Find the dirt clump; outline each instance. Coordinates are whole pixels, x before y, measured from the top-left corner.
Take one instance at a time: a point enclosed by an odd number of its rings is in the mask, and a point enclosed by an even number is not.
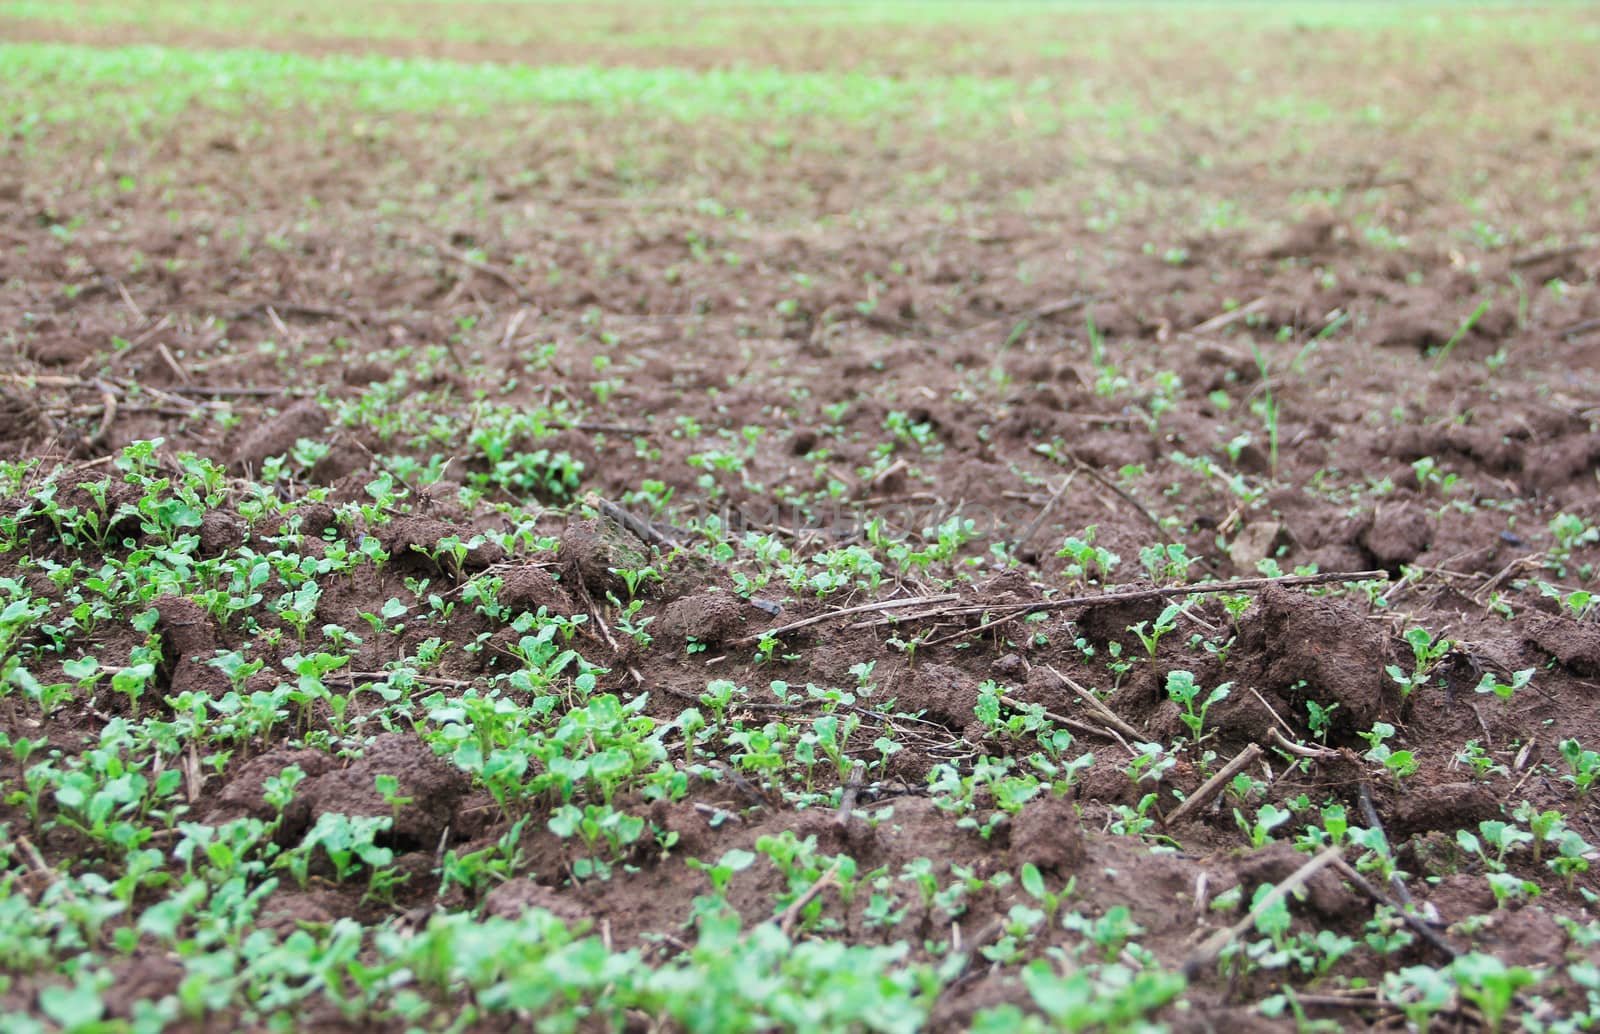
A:
[[[484,900],[484,915],[515,920],[531,909],[541,909],[579,929],[593,923],[592,915],[569,896],[525,877],[517,877],[494,887]]]
[[[1375,343],[1381,348],[1408,349],[1423,354],[1440,347],[1450,340],[1454,327],[1446,318],[1439,314],[1442,308],[1434,298],[1419,301],[1406,300],[1393,306],[1380,315],[1375,333]]]
[[[1137,635],[1129,629],[1141,622],[1148,624],[1158,618],[1165,606],[1165,601],[1158,600],[1139,600],[1089,607],[1075,619],[1076,625],[1091,643],[1102,649],[1112,642],[1117,643],[1125,651],[1137,651],[1142,649]],[[1147,584],[1134,584],[1130,589],[1149,588]]]
[[[707,824],[707,820],[692,804],[684,802],[674,803],[663,799],[652,803],[649,812],[651,822],[665,834],[676,834],[676,840],[672,848],[673,852],[688,857],[704,857],[713,840],[713,834]]]
[[[1249,522],[1234,538],[1228,547],[1228,555],[1236,572],[1242,577],[1254,576],[1258,572],[1261,561],[1278,556],[1281,549],[1290,545],[1292,540],[1283,523],[1278,521],[1263,520]]]
[[[717,645],[736,637],[744,631],[747,616],[760,613],[732,593],[709,591],[676,599],[667,605],[660,622],[661,633],[670,637],[675,643],[691,639],[708,646]]]
[[[1068,798],[1047,794],[1028,803],[1012,821],[1010,836],[1011,857],[1017,866],[1032,863],[1043,873],[1064,878],[1076,871],[1087,856],[1076,805]]]
[[[48,417],[31,398],[0,384],[0,442],[20,451],[23,446],[49,436],[53,429]]]
[[[417,517],[399,517],[379,527],[376,533],[380,543],[396,562],[408,561],[447,576],[484,570],[506,559],[505,549],[497,543],[477,535],[471,529],[433,518]]]
[[[1241,907],[1248,908],[1256,889],[1264,884],[1279,885],[1303,866],[1308,858],[1287,842],[1275,842],[1246,854],[1236,866],[1235,875],[1244,892],[1241,901]],[[1345,888],[1337,873],[1325,867],[1313,875],[1306,883],[1305,903],[1313,913],[1325,919],[1342,919],[1357,914],[1360,902],[1354,894]]]
[[[119,959],[110,967],[115,979],[102,998],[107,1014],[115,1018],[132,1019],[136,1004],[157,1001],[177,991],[186,974],[186,970],[177,959],[154,953],[142,953],[133,957]]]
[[[569,522],[560,539],[559,556],[576,575],[576,579],[597,599],[604,599],[607,593],[615,593],[621,598],[627,595],[626,581],[616,572],[620,570],[639,570],[650,565],[651,555],[648,547],[609,518],[602,517],[594,519],[580,519]]]
[[[346,768],[329,770],[302,785],[296,797],[307,802],[311,822],[326,814],[393,817],[395,823],[385,839],[406,850],[433,850],[445,828],[452,822],[456,807],[470,787],[466,773],[436,756],[424,742],[407,734],[392,733],[379,736],[365,747],[363,754]],[[376,776],[392,776],[398,780],[397,798],[409,800],[397,805],[389,802],[376,786]]]
[[[1343,229],[1341,222],[1330,212],[1319,212],[1311,215],[1290,227],[1276,240],[1260,249],[1259,254],[1262,258],[1274,261],[1299,258],[1313,259],[1324,256],[1335,250]]]
[[[567,616],[578,613],[579,609],[569,593],[545,565],[525,563],[500,573],[501,582],[497,597],[498,602],[517,611],[535,613],[541,608],[552,614]]]
[[[1398,505],[1384,505],[1377,507],[1372,516],[1371,523],[1361,535],[1360,541],[1377,565],[1389,571],[1397,573],[1401,565],[1410,563],[1427,549],[1432,535],[1431,521],[1423,507],[1413,503],[1403,503]]]
[[[889,687],[889,693],[896,699],[896,711],[911,715],[919,715],[926,720],[938,723],[958,733],[963,733],[971,726],[981,739],[981,729],[976,720],[975,709],[978,698],[977,681],[958,669],[935,663],[918,665],[915,669],[901,674]]]
[[[335,761],[327,754],[316,750],[285,747],[274,748],[245,762],[235,771],[229,772],[225,786],[203,813],[206,824],[218,825],[243,816],[269,821],[278,814],[264,797],[266,780],[279,778],[286,769],[296,768],[308,779],[313,779],[332,769]],[[310,823],[311,805],[304,795],[296,794],[285,809],[279,835],[279,843],[292,842]]]
[[[1332,598],[1307,596],[1276,585],[1264,590],[1242,620],[1239,652],[1260,668],[1259,684],[1295,702],[1295,712],[1306,713],[1302,700],[1314,700],[1324,707],[1337,703],[1334,719],[1337,728],[1365,730],[1387,710],[1391,693],[1383,667],[1390,655],[1390,643],[1384,632],[1349,605]]]
[[[234,513],[221,510],[213,510],[204,513],[198,533],[201,559],[215,558],[244,544],[249,538],[249,523]]]
[[[1524,904],[1518,907],[1492,911],[1479,950],[1493,953],[1501,957],[1518,959],[1521,964],[1536,967],[1561,967],[1566,961],[1566,948],[1571,938],[1568,933],[1546,908]]]
[[[1426,902],[1435,910],[1442,921],[1450,925],[1472,916],[1492,912],[1497,906],[1492,889],[1480,872],[1455,872],[1446,874],[1428,889],[1428,883],[1417,881],[1426,891]]]
[[[1536,617],[1528,622],[1525,632],[1526,640],[1551,656],[1574,674],[1587,678],[1600,677],[1600,626],[1583,623],[1566,618]]]
[[[385,363],[369,360],[355,361],[341,369],[341,379],[344,384],[350,386],[364,386],[387,381],[392,375],[392,369]]]
[[[1422,787],[1413,793],[1396,795],[1384,814],[1385,827],[1397,835],[1463,828],[1475,828],[1480,821],[1497,817],[1500,811],[1500,799],[1488,786],[1478,783],[1445,783]]]
[[[1021,699],[1029,703],[1041,705],[1047,710],[1060,714],[1070,714],[1078,705],[1074,703],[1077,694],[1067,684],[1059,673],[1046,666],[1040,665],[1027,672]],[[1013,654],[996,661],[997,672],[1001,663],[1010,658],[1016,660],[1015,671],[1021,671],[1022,659]]]
[[[348,914],[350,901],[344,896],[331,890],[300,890],[290,887],[271,896],[261,909],[258,924],[260,928],[286,936],[307,926],[325,926],[333,924],[339,917]]]
[[[256,427],[243,437],[232,452],[230,464],[234,469],[246,473],[253,473],[269,458],[290,453],[300,439],[318,439],[328,424],[328,415],[316,401],[308,399],[294,403],[277,415]]]
[[[215,620],[200,606],[187,598],[169,595],[157,599],[153,604],[159,614],[156,629],[162,640],[163,662],[171,668],[170,687],[172,695],[179,695],[192,691],[219,698],[229,687],[228,677],[209,662],[220,653],[221,642]]]

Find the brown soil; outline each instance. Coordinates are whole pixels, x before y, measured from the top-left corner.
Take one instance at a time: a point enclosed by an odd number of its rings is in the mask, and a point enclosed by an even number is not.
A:
[[[602,127],[556,113],[525,140],[466,143],[425,116],[386,119],[383,139],[315,134],[281,112],[244,127],[194,110],[156,138],[119,140],[97,167],[64,164],[71,132],[9,148],[0,189],[0,318],[7,347],[0,410],[4,459],[69,465],[61,485],[117,476],[107,460],[131,442],[159,437],[165,473],[191,452],[251,478],[306,440],[326,451],[278,484],[294,516],[263,515],[236,481],[194,528],[202,558],[286,541],[310,558],[375,536],[390,562],[326,584],[312,621],[363,633],[347,672],[375,673],[434,637],[450,645],[415,702],[502,670],[519,638],[506,621],[459,602],[465,583],[496,577],[505,607],[610,620],[636,595],[650,648],[588,621],[570,644],[603,669],[596,686],[670,723],[717,678],[757,687],[812,687],[857,687],[852,665],[875,663],[857,706],[865,742],[892,728],[907,746],[861,787],[855,816],[794,807],[742,778],[695,777],[683,802],[633,805],[677,846],[637,853],[606,882],[573,879],[576,845],[529,821],[521,845],[531,869],[465,906],[504,916],[539,907],[633,947],[680,927],[705,877],[681,865],[788,831],[869,870],[927,857],[985,874],[1031,862],[1095,915],[1126,904],[1158,960],[1176,968],[1217,917],[1195,899],[1285,879],[1306,857],[1282,843],[1250,851],[1227,803],[1200,809],[1168,834],[1183,850],[1163,855],[1111,825],[1152,788],[1125,775],[1134,748],[1055,673],[1092,687],[1141,739],[1170,741],[1186,731],[1164,686],[1177,667],[1235,690],[1210,713],[1206,746],[1224,760],[1254,742],[1268,750],[1268,800],[1344,804],[1355,823],[1367,794],[1425,901],[1448,923],[1489,912],[1493,923],[1449,931],[1451,939],[1529,966],[1559,961],[1567,936],[1551,917],[1589,917],[1593,906],[1524,856],[1512,870],[1544,888],[1537,905],[1497,912],[1473,860],[1428,852],[1429,835],[1473,828],[1527,799],[1600,844],[1600,813],[1562,780],[1561,740],[1600,746],[1600,631],[1541,596],[1535,582],[1586,585],[1600,554],[1592,540],[1563,551],[1548,525],[1558,512],[1600,523],[1600,338],[1561,331],[1600,314],[1600,251],[1568,217],[1583,141],[1509,125],[1502,145],[1463,158],[1437,125],[1367,141],[1392,173],[1358,167],[1338,126],[1317,155],[1270,152],[1253,137],[1202,179],[1179,157],[1071,166],[1072,140],[1019,141],[1010,162],[947,142],[888,150],[866,130],[749,165],[722,126],[643,127],[609,152]],[[1106,582],[1135,582],[1140,548],[1173,535],[1207,576],[1253,576],[1258,561],[1389,573],[1374,594],[1268,588],[1235,620],[1214,599],[1195,605],[1150,659],[1129,626],[1156,619],[1163,603],[1049,613],[1038,624],[867,612],[798,629],[763,663],[747,636],[835,609],[943,588],[889,571],[877,594],[737,593],[729,557],[690,560],[600,514],[569,513],[550,486],[507,489],[474,432],[491,404],[573,417],[519,443],[578,459],[582,488],[644,516],[643,482],[672,499],[653,519],[677,533],[710,512],[730,531],[770,532],[804,555],[867,542],[861,526],[875,515],[915,538],[955,513],[977,521],[978,547],[1030,533],[1011,572],[954,590],[965,605],[996,609],[1076,591],[1056,550],[1087,527],[1124,562]],[[270,816],[262,785],[291,765],[305,773],[277,836],[291,846],[325,813],[390,817],[408,908],[437,896],[436,856],[491,846],[511,828],[464,774],[406,730],[369,728],[343,752],[289,747],[293,723],[197,777],[196,817]],[[929,771],[1036,748],[988,731],[974,713],[985,681],[1086,725],[1073,749],[1102,759],[1068,797],[1040,796],[984,837],[929,802]],[[242,647],[267,663],[250,688],[271,688],[298,647],[294,629],[265,606],[253,613],[274,646],[179,596],[152,597],[163,665],[150,700],[229,688],[210,657]],[[1463,258],[1453,189],[1503,176],[1499,221],[1530,227],[1517,248]],[[983,1006],[1029,1000],[1013,973],[975,962],[936,1005],[935,1027],[958,1030]],[[1374,902],[1329,869],[1291,906],[1302,922],[1359,938]],[[355,891],[286,889],[270,898],[263,929],[385,914]],[[1456,642],[1432,683],[1405,699],[1384,667],[1412,665],[1403,632],[1419,625]],[[128,702],[101,694],[47,720],[51,745],[89,744]],[[177,981],[168,960],[132,956],[109,992],[117,1016]],[[1133,176],[1163,194],[1108,228],[1090,222],[1100,179]],[[431,592],[458,603],[447,619],[380,635],[360,617]],[[972,949],[997,938],[1017,896],[986,888],[956,921]],[[1401,782],[1361,757],[1373,722],[1390,722],[1421,767]],[[1273,987],[1236,986],[1210,973],[1189,994],[1220,1025]],[[771,916],[781,876],[758,865],[734,878],[729,897],[751,922]],[[537,555],[469,541],[479,529],[512,530],[511,501],[559,546]],[[1534,667],[1536,680],[1509,702],[1473,693],[1480,677]],[[833,895],[825,913],[862,944],[893,939]],[[1168,812],[1208,774],[1186,755],[1159,786]],[[383,476],[406,491],[405,512],[351,518]],[[1248,208],[1242,228],[1203,228],[1198,215],[1217,197]],[[452,430],[385,432],[381,416],[446,413]],[[29,517],[25,536],[59,563],[86,557]],[[743,448],[742,428],[764,429],[737,473],[689,458]],[[1471,740],[1507,767],[1480,780],[1455,757]],[[1485,296],[1497,301],[1440,366],[1432,358]],[[1444,68],[1394,66],[1395,94],[1423,91]],[[110,550],[152,545],[136,515],[120,514]],[[1403,227],[1411,246],[1396,253],[1361,231],[1379,217]],[[1102,338],[1124,386],[1102,394],[1090,338]],[[132,634],[91,641],[103,665],[126,663]],[[1189,652],[1186,640],[1235,628],[1225,655]],[[873,467],[889,427],[917,427],[892,453],[902,464]],[[1251,407],[1270,394],[1280,409],[1275,447]],[[487,43],[433,48],[450,56],[517,57]],[[841,510],[774,504],[830,488]],[[1315,746],[1309,759],[1271,753],[1276,733]],[[950,937],[952,918],[928,909],[918,936]],[[0,574],[58,593],[9,554]],[[53,863],[82,845],[63,833],[38,844]],[[619,572],[649,565],[663,577],[632,592]],[[1530,168],[1562,184],[1545,192],[1515,190]],[[1439,963],[1420,942],[1383,964]],[[1307,207],[1298,193],[1314,179],[1337,207]],[[688,199],[714,195],[749,218],[732,220]],[[349,42],[277,37],[283,47],[337,50]],[[377,774],[399,778],[398,808],[373,790]],[[1336,707],[1328,730],[1312,729],[1307,702]],[[1180,123],[1175,148],[1218,148]],[[50,231],[75,215],[91,226],[75,239]],[[1104,666],[1113,647],[1134,662],[1124,678]],[[432,462],[446,478],[423,490],[414,471]],[[1549,234],[1582,244],[1541,260]],[[120,173],[141,185],[120,195],[103,187]],[[167,190],[194,199],[171,218]],[[1424,458],[1454,485],[1418,476]],[[1218,477],[1173,456],[1209,458]],[[9,701],[0,728],[24,727]]]

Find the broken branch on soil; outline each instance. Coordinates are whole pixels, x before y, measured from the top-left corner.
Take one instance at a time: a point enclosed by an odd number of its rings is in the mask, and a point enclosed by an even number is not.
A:
[[[1375,902],[1392,910],[1415,932],[1437,950],[1453,961],[1461,952],[1443,938],[1423,919],[1410,908],[1393,901],[1342,858],[1336,858],[1333,864],[1343,877],[1359,889]]]
[[[224,321],[231,322],[249,316],[274,312],[317,319],[338,319],[358,328],[373,323],[374,319],[343,308],[277,299],[247,302],[241,306],[218,314]],[[169,306],[170,309],[188,308],[190,306]]]
[[[957,335],[958,339],[970,335],[979,335],[1009,324],[1013,327],[1026,325],[1038,320],[1065,314],[1082,308],[1099,300],[1100,296],[1092,294],[1082,294],[1044,304],[1019,314],[1003,316],[988,320],[976,325]]]
[[[106,439],[117,414],[118,408],[118,400],[115,392],[107,385],[102,382],[96,382],[100,391],[103,410],[101,420],[94,434],[88,439],[87,444],[92,447],[102,444]]]
[[[1519,269],[1541,264],[1548,261],[1580,254],[1588,250],[1588,246],[1581,244],[1569,244],[1539,250],[1514,257],[1508,265],[1513,269]]]
[[[421,236],[401,235],[415,245],[431,247],[462,265],[490,277],[509,289],[524,304],[534,305],[534,300],[517,280],[505,269],[487,262],[479,260],[441,240]]]
[[[1075,469],[1066,476],[1062,483],[1046,500],[1033,520],[1023,531],[1011,546],[1010,553],[1014,556],[1029,543],[1037,532],[1052,509],[1075,479],[1079,470]]]
[[[1077,695],[1081,702],[1103,722],[1132,740],[1139,741],[1143,739],[1142,734],[1112,710],[1091,691],[1063,672],[1049,665],[1044,666],[1070,690]]]
[[[662,531],[659,525],[643,520],[627,510],[591,491],[585,497],[584,502],[620,525],[640,540],[649,544],[669,549],[678,547],[682,541]]]
[[[843,860],[836,862],[777,917],[778,926],[786,937],[790,936],[794,925],[800,914],[826,887],[837,883],[838,876]]]
[[[1132,757],[1137,757],[1138,753],[1116,730],[1091,724],[1064,716],[1048,710],[1040,710],[1041,715],[1053,722],[1084,733],[1114,740],[1124,747]],[[1008,695],[1000,695],[998,698],[1001,703],[1018,711],[1028,710],[1037,706]]]
[[[1313,747],[1293,741],[1276,728],[1272,728],[1269,733],[1278,747],[1296,756],[1314,759],[1330,759],[1339,757],[1339,752],[1326,748]]]
[[[16,842],[26,856],[29,866],[52,885],[60,885],[64,887],[64,896],[70,901],[77,900],[70,883],[63,883],[60,873],[47,863],[38,849],[30,838],[24,835],[17,837]]]
[[[575,579],[575,591],[585,605],[590,618],[590,624],[597,629],[611,652],[613,659],[619,659],[624,655],[608,624],[602,617],[600,611],[587,587],[581,579]],[[637,667],[630,663],[626,665],[626,670],[636,685],[642,685],[644,677]]]
[[[756,634],[733,640],[730,645],[739,646],[757,642],[770,636],[775,637],[823,622],[860,614],[890,610],[920,605],[931,605],[954,601],[961,598],[954,594],[940,594],[932,596],[914,597],[884,601],[840,609],[802,619]]]
[[[316,394],[311,390],[285,386],[275,387],[240,387],[205,385],[178,385],[166,389],[175,394],[219,397],[272,398],[280,396],[301,397]]]
[[[1215,963],[1227,947],[1248,930],[1264,915],[1290,895],[1305,886],[1315,874],[1337,861],[1343,850],[1342,845],[1332,845],[1315,855],[1265,895],[1245,917],[1231,926],[1218,931],[1204,941],[1184,962],[1181,972],[1190,980],[1196,979],[1204,969]]]
[[[1267,300],[1266,296],[1261,296],[1248,303],[1213,317],[1190,329],[1189,333],[1199,335],[1207,334],[1225,328],[1238,320],[1261,310],[1266,304]]]
[[[648,427],[628,425],[601,423],[580,422],[566,425],[571,429],[589,433],[608,433],[640,436],[654,434],[653,429]]]
[[[179,362],[168,346],[163,342],[157,342],[156,347],[157,353],[173,374],[178,380],[180,384],[189,384],[193,379],[189,372]]]
[[[1158,587],[1042,601],[1027,604],[973,605],[942,609],[909,617],[935,617],[940,618],[989,614],[1010,608],[1008,613],[985,622],[965,632],[961,636],[975,635],[996,626],[1031,614],[1077,608],[1085,609],[1196,594],[1260,591],[1272,585],[1293,586],[1376,580],[1385,580],[1389,577],[1385,571],[1366,571],[1283,576]]]
[[[836,825],[842,829],[849,824],[860,791],[865,781],[866,766],[864,762],[856,761],[842,793],[835,820]]]
[[[423,675],[413,673],[408,676],[410,681],[427,686],[463,690],[471,687],[472,683],[468,681]],[[402,673],[394,671],[371,671],[367,672],[349,672],[345,677],[349,682],[359,681],[367,683],[386,682],[394,676]]]
[[[1360,810],[1369,827],[1377,831],[1385,842],[1391,842],[1374,805],[1369,787],[1363,782],[1358,787]],[[1390,877],[1390,885],[1403,905],[1410,908],[1413,904],[1409,891],[1397,870]]]
[[[1175,825],[1208,805],[1226,786],[1233,776],[1260,758],[1263,752],[1257,744],[1251,742],[1238,754],[1184,800],[1166,819],[1168,826]]]
[[[1569,325],[1557,331],[1557,336],[1565,338],[1571,338],[1583,335],[1600,329],[1600,318],[1591,318]]]
[[[1277,724],[1277,728],[1271,731],[1277,732],[1279,728],[1288,735],[1294,735],[1294,731],[1276,710],[1254,686],[1247,685],[1248,690],[1271,716]]]

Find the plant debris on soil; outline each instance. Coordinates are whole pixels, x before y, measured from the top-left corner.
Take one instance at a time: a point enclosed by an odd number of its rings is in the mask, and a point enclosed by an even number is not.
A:
[[[201,4],[0,4],[0,622],[0,1031],[321,1030],[1032,1030],[1591,1029],[1600,1018],[1600,625],[1593,595],[1600,542],[1600,16],[1590,7],[898,5]]]

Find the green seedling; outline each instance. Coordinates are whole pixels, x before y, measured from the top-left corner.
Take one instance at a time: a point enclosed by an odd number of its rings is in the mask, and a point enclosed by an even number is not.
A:
[[[1509,966],[1497,956],[1473,952],[1459,957],[1452,962],[1450,969],[1462,997],[1476,1005],[1482,1013],[1484,1029],[1491,1034],[1499,1034],[1504,1019],[1520,989],[1538,983],[1539,976],[1525,967]]]
[[[1193,741],[1198,745],[1204,738],[1202,730],[1210,707],[1227,698],[1232,686],[1232,682],[1222,683],[1201,697],[1202,690],[1196,683],[1192,672],[1180,669],[1168,672],[1166,688],[1169,698],[1177,702],[1184,710],[1178,717],[1190,731]]]
[[[1101,916],[1092,920],[1075,911],[1062,916],[1063,929],[1081,934],[1096,948],[1101,959],[1106,962],[1115,961],[1129,943],[1145,932],[1143,927],[1133,920],[1131,910],[1126,906],[1118,905],[1110,908]]]
[[[1413,691],[1427,683],[1432,672],[1443,658],[1454,648],[1454,641],[1443,638],[1436,640],[1425,628],[1412,628],[1405,633],[1404,639],[1412,649],[1414,662],[1412,671],[1408,674],[1396,665],[1387,665],[1385,669],[1393,681],[1400,686],[1402,698],[1408,698]]]
[[[1440,350],[1434,362],[1435,373],[1439,370],[1457,345],[1473,328],[1492,307],[1492,301],[1485,298],[1458,327],[1452,336]]]
[[[1376,722],[1370,732],[1358,733],[1360,737],[1369,743],[1369,750],[1362,756],[1381,765],[1395,778],[1397,787],[1401,779],[1412,774],[1417,770],[1419,763],[1412,751],[1408,750],[1395,751],[1387,744],[1387,740],[1395,735],[1396,729],[1388,723]]]
[[[1147,1027],[1147,1017],[1152,1016],[1182,993],[1187,983],[1181,975],[1157,969],[1136,970],[1118,963],[1085,967],[1073,967],[1066,972],[1044,959],[1035,959],[1021,970],[1022,980],[1034,1003],[1049,1019],[1052,1030],[1078,1031],[1099,1030],[1135,1030]],[[1001,1025],[989,1028],[994,1031],[1018,1028]]]
[[[1475,689],[1479,693],[1492,693],[1509,705],[1516,692],[1525,687],[1531,680],[1537,669],[1529,668],[1515,672],[1510,683],[1503,683],[1493,672],[1485,672]]]
[[[1469,740],[1463,746],[1462,750],[1453,758],[1453,763],[1466,765],[1471,768],[1474,777],[1483,780],[1493,775],[1508,776],[1511,770],[1505,765],[1496,761],[1485,748],[1475,740]]]
[[[1559,751],[1570,771],[1561,778],[1574,786],[1580,800],[1586,800],[1589,793],[1600,774],[1600,752],[1582,748],[1577,739],[1566,739],[1559,744]]]
[[[1069,580],[1084,585],[1105,582],[1122,560],[1118,555],[1101,546],[1094,545],[1097,527],[1092,525],[1084,530],[1082,538],[1068,536],[1056,556],[1068,559],[1063,575]]]
[[[1556,599],[1566,614],[1576,621],[1583,621],[1595,606],[1595,600],[1591,592],[1581,588],[1566,592],[1546,582],[1540,581],[1538,585],[1542,597]]]
[[[1160,639],[1167,633],[1176,628],[1178,616],[1184,608],[1184,604],[1172,603],[1165,607],[1153,624],[1144,621],[1128,626],[1128,630],[1136,635],[1146,650],[1149,657],[1154,659]]]
[[[1252,342],[1252,351],[1259,375],[1262,388],[1259,399],[1251,406],[1263,422],[1269,442],[1269,468],[1271,476],[1276,479],[1279,467],[1279,428],[1280,406],[1273,392],[1271,374],[1267,358],[1258,345]]]
[[[1019,871],[1019,881],[1024,891],[1040,903],[1044,910],[1045,923],[1052,926],[1061,905],[1072,896],[1076,888],[1076,877],[1069,878],[1067,883],[1060,891],[1052,892],[1048,890],[1043,876],[1037,867],[1031,862],[1023,865]]]
[[[1547,866],[1561,877],[1569,894],[1574,893],[1576,878],[1590,870],[1592,862],[1600,853],[1573,829],[1561,830],[1556,839],[1558,853],[1547,861]]]
[[[1325,744],[1332,727],[1332,713],[1341,706],[1336,702],[1325,707],[1317,702],[1308,699],[1305,703],[1308,711],[1308,726],[1313,735],[1321,742]]]
[[[1292,812],[1281,809],[1268,802],[1258,810],[1255,821],[1251,822],[1238,808],[1233,811],[1236,822],[1248,837],[1253,848],[1260,848],[1271,842],[1271,834],[1273,830],[1290,820],[1293,816]]]
[[[1506,865],[1506,856],[1516,851],[1524,844],[1535,841],[1535,834],[1523,830],[1515,824],[1497,820],[1486,820],[1479,823],[1479,831],[1483,840],[1468,830],[1458,830],[1456,836],[1458,845],[1464,850],[1479,857],[1491,872],[1504,872]],[[1494,853],[1490,854],[1487,848],[1492,848]]]
[[[1383,989],[1387,999],[1399,1007],[1418,1034],[1428,1034],[1431,1019],[1450,1005],[1454,997],[1456,987],[1448,972],[1430,967],[1418,965],[1387,973],[1383,977]]]
[[[1529,802],[1525,801],[1515,809],[1513,816],[1517,821],[1527,823],[1531,838],[1532,858],[1535,865],[1540,864],[1543,845],[1547,842],[1557,841],[1566,830],[1565,818],[1562,813],[1553,809],[1540,812]]]
[[[393,825],[398,826],[401,811],[405,806],[413,803],[414,797],[402,796],[400,792],[400,781],[395,775],[379,774],[375,777],[375,788],[391,808]]]
[[[1411,465],[1416,474],[1419,487],[1426,493],[1431,488],[1436,489],[1440,495],[1448,496],[1456,489],[1460,476],[1454,473],[1442,474],[1436,460],[1431,457],[1422,457],[1414,461]]]
[[[1140,549],[1140,561],[1152,580],[1158,583],[1181,583],[1186,579],[1188,570],[1196,562],[1198,558],[1188,556],[1186,546],[1180,543],[1170,543],[1165,545],[1153,544]]]

